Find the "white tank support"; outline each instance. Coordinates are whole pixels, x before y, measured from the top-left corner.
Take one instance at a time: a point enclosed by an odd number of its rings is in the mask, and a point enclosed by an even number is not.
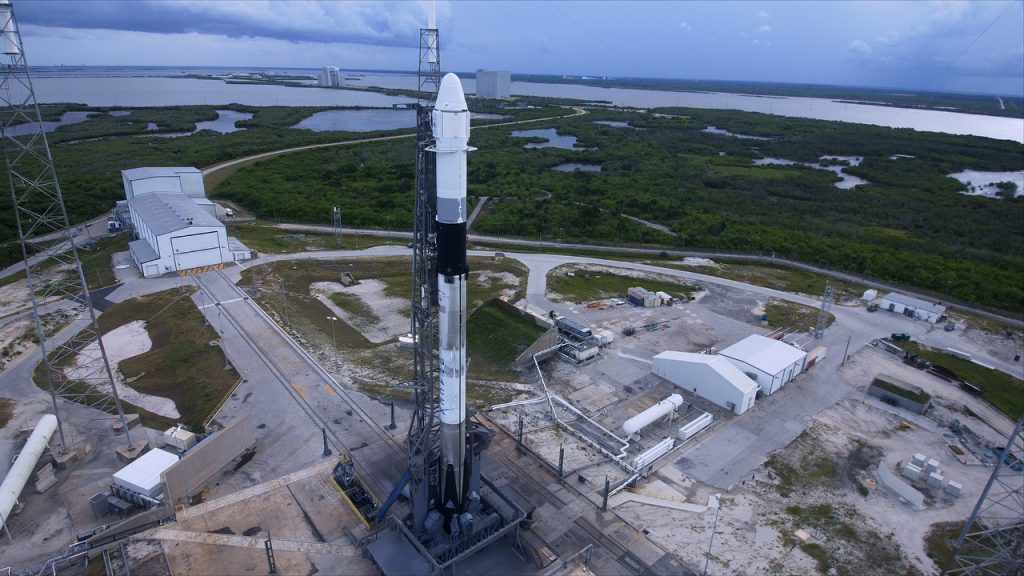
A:
[[[48,446],[49,441],[57,427],[57,417],[51,414],[47,414],[42,417],[5,478],[0,488],[0,521],[5,527],[11,511],[14,507],[23,488],[29,479],[38,461]]]
[[[672,394],[655,405],[650,407],[639,414],[627,420],[623,425],[623,429],[627,437],[631,436],[658,419],[671,413],[684,404],[681,394]]]

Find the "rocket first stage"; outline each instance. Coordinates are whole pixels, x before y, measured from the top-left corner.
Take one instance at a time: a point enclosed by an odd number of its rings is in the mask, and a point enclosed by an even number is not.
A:
[[[439,492],[441,508],[457,513],[462,511],[466,481],[464,476],[468,470],[466,448],[466,327],[467,311],[466,288],[468,277],[466,249],[467,221],[467,153],[473,149],[467,145],[470,131],[470,115],[460,80],[454,73],[448,73],[441,81],[431,118],[436,164],[436,229],[439,341],[439,401],[441,458]]]

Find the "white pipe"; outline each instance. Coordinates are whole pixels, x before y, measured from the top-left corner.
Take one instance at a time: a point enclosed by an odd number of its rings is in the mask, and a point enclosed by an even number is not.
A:
[[[8,473],[0,487],[0,522],[5,527],[11,511],[18,501],[18,497],[31,475],[38,461],[48,446],[49,441],[57,427],[57,417],[51,414],[46,414],[39,421],[30,437]]]

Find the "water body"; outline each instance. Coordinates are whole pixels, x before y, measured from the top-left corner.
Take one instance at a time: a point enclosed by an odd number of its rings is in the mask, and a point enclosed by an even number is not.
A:
[[[627,122],[619,121],[595,121],[594,124],[603,125],[618,128],[623,128],[636,129]]]
[[[730,132],[726,130],[720,129],[710,124],[703,132],[734,137],[741,139],[748,139],[753,140],[768,141],[773,139],[766,137],[761,137]]]
[[[195,130],[188,132],[162,133],[149,135],[164,138],[174,138],[191,135],[203,130],[210,130],[222,133],[229,133],[244,130],[244,128],[240,128],[235,125],[238,121],[252,119],[253,113],[240,112],[229,110],[216,110],[218,118],[214,120],[197,122]],[[147,123],[147,130],[151,131],[159,129],[156,123]]]
[[[415,127],[416,117],[416,110],[368,109],[350,109],[318,112],[304,119],[297,124],[293,128],[310,130],[319,132],[327,131],[367,132],[381,130],[391,130]],[[508,117],[503,115],[484,113],[471,113],[471,119],[477,120],[486,119],[503,119]]]
[[[851,189],[856,186],[870,183],[858,177],[847,174],[843,171],[844,166],[840,165],[828,165],[820,163],[810,163],[800,162],[784,159],[767,157],[758,160],[754,160],[754,164],[759,166],[768,165],[795,165],[804,166],[816,169],[831,171],[835,173],[843,179],[835,183],[835,187],[842,189]],[[847,156],[822,156],[819,160],[833,160],[846,161],[852,166],[858,166],[862,161],[863,157]]]
[[[564,163],[553,167],[552,170],[563,172],[601,172],[603,167],[599,164],[575,163]]]
[[[664,107],[688,107],[708,109],[732,109],[794,117],[840,121],[954,134],[976,135],[1024,143],[1024,119],[996,117],[947,111],[907,109],[805,97],[763,97],[754,95],[702,92],[684,92],[598,87],[574,84],[556,84],[511,82],[512,94],[610,102],[614,105],[643,108]],[[108,68],[83,72],[78,69],[62,73],[57,69],[48,69],[48,75],[37,75],[34,83],[40,103],[79,102],[93,106],[163,106],[185,104],[224,104],[235,102],[259,106],[284,105],[389,107],[393,104],[409,102],[410,98],[389,96],[365,91],[293,87],[251,84],[227,84],[219,80],[158,77],[163,75],[198,71],[156,68],[132,69]],[[361,74],[359,80],[348,81],[349,85],[415,89],[415,74]],[[468,78],[463,80],[464,89],[469,93],[475,92],[475,80]]]
[[[546,141],[538,143],[534,142],[528,143],[523,148],[548,148],[550,147],[571,150],[582,150],[585,148],[576,148],[577,137],[570,135],[559,135],[554,127],[549,129],[540,129],[513,131],[510,136],[517,137],[533,137],[546,139]]]
[[[966,170],[961,172],[947,175],[956,179],[968,186],[968,190],[960,192],[967,195],[980,195],[992,198],[999,198],[996,183],[1005,182],[1013,182],[1016,186],[1014,197],[1024,196],[1024,171],[1014,172],[986,172],[970,170]]]
[[[60,126],[80,123],[85,121],[96,112],[78,111],[70,111],[64,113],[59,121],[45,121],[41,123],[45,132],[50,133],[54,131]],[[34,133],[38,130],[38,126],[33,123],[26,123],[8,127],[4,132],[9,136],[20,136]]]

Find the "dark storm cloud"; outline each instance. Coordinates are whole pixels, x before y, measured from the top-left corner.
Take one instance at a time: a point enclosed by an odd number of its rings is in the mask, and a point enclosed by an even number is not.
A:
[[[20,23],[36,26],[81,29],[101,29],[156,33],[196,33],[238,37],[259,37],[298,42],[342,42],[390,46],[416,45],[419,29],[426,24],[426,6],[417,2],[366,2],[350,1],[325,3],[290,1],[167,1],[160,0],[84,2],[57,0],[23,0],[15,6]]]

